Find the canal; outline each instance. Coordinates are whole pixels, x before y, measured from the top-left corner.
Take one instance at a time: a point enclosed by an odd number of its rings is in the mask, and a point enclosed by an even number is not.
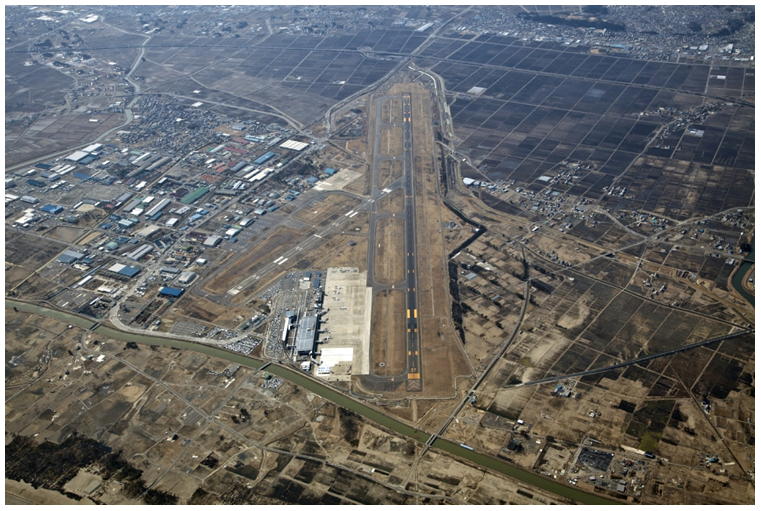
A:
[[[234,352],[195,342],[125,332],[100,325],[94,321],[77,315],[10,299],[5,299],[6,308],[12,308],[57,319],[87,329],[91,328],[100,335],[124,341],[152,345],[167,346],[194,351],[230,361],[245,367],[258,369],[266,362]],[[561,484],[537,474],[497,460],[438,437],[433,443],[433,447],[437,448],[546,491],[568,498],[583,504],[595,504],[608,505],[622,503],[596,495],[587,493],[573,487]],[[385,414],[310,378],[300,372],[278,364],[271,364],[266,371],[283,378],[343,407],[351,410],[402,435],[424,443],[430,438],[430,434],[398,421]]]
[[[752,248],[747,258],[746,257],[732,279],[732,286],[755,308],[755,298],[743,288],[742,283],[749,270],[753,267],[755,260],[755,237],[751,243]]]

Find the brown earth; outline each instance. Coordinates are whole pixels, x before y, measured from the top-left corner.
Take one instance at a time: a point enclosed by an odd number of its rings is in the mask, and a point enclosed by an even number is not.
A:
[[[380,219],[377,223],[376,240],[379,246],[375,250],[375,273],[374,277],[377,282],[385,284],[394,284],[403,281],[405,277],[404,273],[404,219],[395,217]]]
[[[405,371],[405,350],[406,346],[404,329],[405,311],[405,294],[400,290],[392,291],[384,290],[376,293],[373,298],[373,306],[371,346],[371,373],[381,376],[396,376]],[[380,366],[381,362],[385,366]]]

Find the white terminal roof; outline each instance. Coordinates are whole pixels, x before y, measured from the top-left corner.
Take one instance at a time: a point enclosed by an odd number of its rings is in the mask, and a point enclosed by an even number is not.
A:
[[[279,147],[296,151],[301,151],[309,145],[308,143],[300,142],[290,139],[292,140],[288,140],[279,146]]]
[[[115,263],[115,264],[111,266],[108,270],[109,271],[117,273],[126,267],[126,266],[120,263]]]

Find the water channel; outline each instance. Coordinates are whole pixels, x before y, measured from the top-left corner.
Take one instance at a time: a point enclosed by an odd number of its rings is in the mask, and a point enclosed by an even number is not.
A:
[[[742,283],[745,276],[755,263],[755,237],[751,243],[752,247],[751,251],[747,257],[742,263],[740,267],[732,279],[732,286],[755,308],[755,298],[743,288]]]
[[[5,300],[6,309],[12,307],[20,310],[50,317],[88,329],[92,328],[100,335],[124,341],[153,345],[167,346],[194,351],[230,361],[245,367],[261,368],[266,362],[234,352],[196,342],[125,332],[103,326],[93,320],[73,314],[10,299]],[[620,502],[585,492],[573,487],[564,485],[534,473],[497,460],[443,439],[439,438],[433,442],[432,446],[460,457],[528,484],[584,504],[620,504]],[[285,379],[343,407],[351,410],[402,435],[424,443],[430,438],[430,434],[398,421],[340,392],[318,382],[297,371],[278,364],[271,364],[266,371]]]

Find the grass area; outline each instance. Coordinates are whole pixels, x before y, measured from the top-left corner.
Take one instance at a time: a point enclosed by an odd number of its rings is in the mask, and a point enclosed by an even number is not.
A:
[[[524,357],[524,358],[519,361],[521,362],[519,362],[522,366],[531,368],[535,367],[532,363],[530,358],[526,357]]]
[[[645,451],[654,452],[656,449],[659,441],[661,437],[661,433],[651,431],[647,431],[642,437],[639,444],[638,449]]]
[[[647,429],[646,425],[636,421],[632,421],[629,425],[626,431],[626,434],[639,438],[643,436]]]

